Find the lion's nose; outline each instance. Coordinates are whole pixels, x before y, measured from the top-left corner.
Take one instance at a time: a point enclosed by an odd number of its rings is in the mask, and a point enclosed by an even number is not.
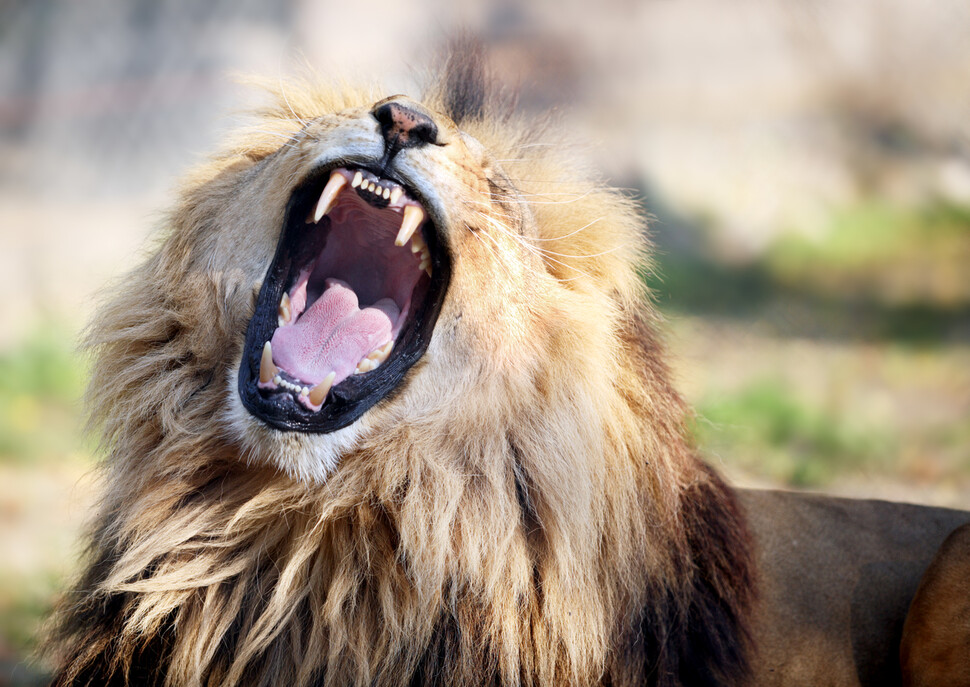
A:
[[[380,124],[387,152],[391,154],[403,148],[416,147],[436,143],[439,130],[429,115],[396,101],[390,101],[377,106],[371,113]]]

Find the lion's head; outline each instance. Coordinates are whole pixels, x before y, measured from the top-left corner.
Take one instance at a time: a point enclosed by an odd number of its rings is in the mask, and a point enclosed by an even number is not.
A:
[[[683,406],[669,383],[640,279],[645,243],[642,218],[630,200],[596,180],[567,152],[556,130],[514,118],[472,62],[454,57],[440,82],[421,100],[344,89],[285,87],[255,127],[188,181],[156,252],[120,285],[91,328],[96,357],[89,401],[109,448],[108,491],[79,605],[66,610],[59,637],[68,654],[62,681],[153,666],[173,684],[399,684],[407,679],[472,684],[590,684],[610,675],[616,685],[654,671],[689,606],[705,528],[742,531],[722,485],[694,460],[682,433]],[[700,515],[684,506],[684,494],[698,492],[714,505]],[[742,665],[742,651],[718,635],[726,665]],[[645,658],[629,659],[629,642],[650,646]],[[724,622],[737,624],[740,611],[728,604]],[[708,517],[725,511],[732,527]]]
[[[496,416],[526,417],[549,404],[536,396],[536,378],[547,377],[567,386],[581,405],[603,395],[587,385],[610,384],[623,351],[615,339],[616,323],[638,292],[633,258],[643,246],[641,223],[629,202],[611,190],[588,187],[573,164],[537,147],[536,131],[485,118],[485,112],[462,112],[462,129],[452,119],[457,103],[392,96],[375,101],[303,103],[284,120],[294,125],[284,142],[271,141],[272,151],[251,164],[215,175],[239,201],[225,204],[210,221],[223,274],[244,269],[242,285],[262,284],[244,340],[221,343],[239,362],[236,388],[227,390],[228,419],[253,459],[275,464],[298,478],[322,482],[345,454],[406,427],[412,436],[423,429],[474,436],[460,427],[471,419],[476,425]],[[260,260],[239,260],[242,247]],[[590,407],[584,418],[600,415]]]

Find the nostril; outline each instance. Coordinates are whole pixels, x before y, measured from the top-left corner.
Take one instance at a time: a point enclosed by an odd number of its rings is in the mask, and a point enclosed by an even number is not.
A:
[[[416,139],[421,141],[426,144],[435,144],[437,140],[438,132],[436,125],[429,119],[427,122],[423,122],[419,124],[412,130],[411,135]]]
[[[371,113],[379,123],[384,131],[393,125],[393,117],[391,109],[391,103],[386,103],[374,109]]]
[[[382,134],[388,147],[401,148],[437,143],[438,129],[430,116],[411,107],[393,101],[384,103],[373,110],[372,114],[380,125]]]

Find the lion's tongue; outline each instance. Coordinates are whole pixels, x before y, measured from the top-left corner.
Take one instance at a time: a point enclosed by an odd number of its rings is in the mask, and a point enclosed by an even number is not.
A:
[[[346,282],[330,278],[324,292],[298,319],[295,324],[278,328],[271,339],[273,361],[285,371],[311,387],[323,380],[331,371],[335,372],[334,385],[352,374],[362,358],[391,340],[393,324],[399,318],[399,309],[392,299],[385,298],[362,310],[358,306],[358,296]]]

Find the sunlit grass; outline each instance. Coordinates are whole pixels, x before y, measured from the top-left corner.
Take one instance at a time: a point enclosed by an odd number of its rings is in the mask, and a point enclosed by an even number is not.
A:
[[[894,437],[890,430],[863,426],[853,415],[812,403],[801,396],[798,391],[776,379],[753,380],[738,391],[709,393],[698,403],[693,431],[702,449],[727,463],[735,465],[748,473],[783,485],[807,487],[822,486],[843,475],[890,467],[894,453],[891,449]]]

